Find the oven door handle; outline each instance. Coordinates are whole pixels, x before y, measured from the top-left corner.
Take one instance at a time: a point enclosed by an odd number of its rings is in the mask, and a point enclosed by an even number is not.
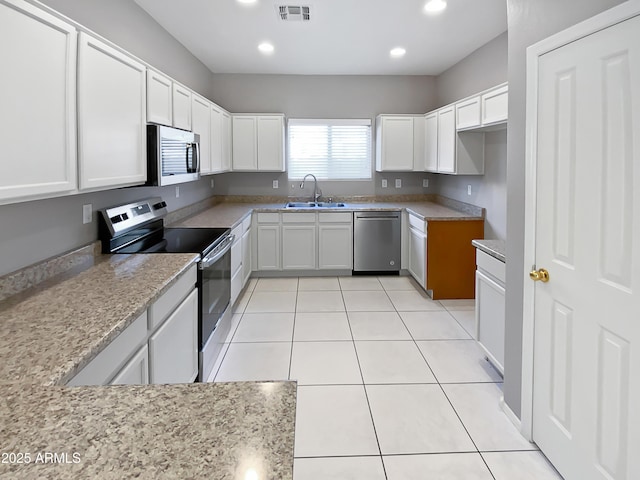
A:
[[[230,234],[227,238],[199,263],[199,269],[203,270],[211,266],[227,253],[230,249],[235,239],[235,235]]]

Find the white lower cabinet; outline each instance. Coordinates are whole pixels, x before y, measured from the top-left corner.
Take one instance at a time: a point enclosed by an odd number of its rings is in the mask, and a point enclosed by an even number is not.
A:
[[[195,287],[197,276],[195,264],[186,272],[159,298],[140,316],[123,331],[66,384],[70,386],[120,384],[175,383],[189,383],[195,380],[198,372],[198,291]]]
[[[505,291],[504,276],[505,264],[499,260],[477,249],[476,260],[477,265],[476,278],[476,339],[493,365],[502,373],[504,372],[504,336],[506,315],[505,310]]]
[[[318,214],[318,268],[330,270],[353,270],[353,225],[351,213],[334,213],[329,212]]]
[[[413,215],[409,214],[408,219],[409,226],[408,231],[408,237],[409,243],[407,263],[409,272],[420,285],[426,289],[426,262],[427,242],[426,225],[425,221]]]
[[[298,225],[286,224],[282,226],[282,255],[283,259],[282,266],[284,270],[311,270],[316,269],[316,223],[309,225]]]
[[[276,213],[256,213],[256,233],[255,231],[256,244],[254,249],[256,253],[256,264],[257,270],[281,270],[280,257],[281,246],[280,233],[280,214]]]
[[[147,345],[144,345],[119,372],[109,384],[116,385],[130,385],[149,384],[148,348]]]
[[[249,216],[249,221],[247,226],[242,237],[242,283],[244,286],[249,279],[251,274],[252,268],[252,258],[251,251],[252,253],[251,236],[251,228],[250,230],[251,220]]]
[[[198,299],[197,290],[194,290],[181,304],[149,339],[149,373],[151,383],[155,384],[178,383],[192,382],[197,377],[198,369],[198,352],[197,337]]]

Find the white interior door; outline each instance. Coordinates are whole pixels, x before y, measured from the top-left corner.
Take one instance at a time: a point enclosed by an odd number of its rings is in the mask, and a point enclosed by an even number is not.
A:
[[[549,281],[535,283],[534,306],[533,439],[567,480],[614,479],[640,479],[640,303],[640,17],[634,17],[542,55],[538,62],[537,183],[535,268],[549,270]]]

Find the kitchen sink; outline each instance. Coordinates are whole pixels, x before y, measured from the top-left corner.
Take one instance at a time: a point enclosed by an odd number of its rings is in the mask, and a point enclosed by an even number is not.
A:
[[[346,207],[346,203],[336,202],[290,202],[285,205],[285,208],[341,208]]]

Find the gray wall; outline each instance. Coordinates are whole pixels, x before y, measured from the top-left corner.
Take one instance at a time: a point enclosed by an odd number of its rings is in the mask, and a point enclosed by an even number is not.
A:
[[[371,118],[373,123],[376,115],[383,113],[393,113],[422,114],[434,107],[436,103],[434,76],[330,76],[215,74],[213,78],[214,101],[233,113],[283,113],[290,118]],[[428,174],[379,174],[374,172],[371,181],[318,182],[325,195],[353,195],[433,193],[433,181],[427,189],[422,188],[422,178],[434,178]],[[245,194],[256,195],[300,195],[299,188],[292,189],[286,173],[229,173],[216,178],[216,193],[235,195]],[[388,181],[389,188],[382,189],[380,182],[385,177]],[[402,179],[402,189],[394,188],[396,178]],[[279,189],[272,189],[272,180],[279,180]],[[311,195],[308,189],[305,193]]]
[[[39,0],[45,4],[87,28],[104,37],[204,96],[211,99],[212,72],[132,0]]]
[[[175,187],[156,188],[142,187],[115,190],[0,206],[0,276],[50,257],[81,246],[97,239],[96,209],[153,195],[160,195],[167,201],[170,211],[208,198],[213,192],[209,185],[209,179],[205,179],[180,186],[180,198],[175,199]],[[122,47],[206,96],[210,96],[212,73],[131,0],[43,0],[46,4]],[[93,204],[94,218],[92,224],[82,225],[82,204]]]
[[[439,175],[436,182],[437,194],[486,208],[485,238],[494,239],[506,239],[507,229],[506,218],[507,144],[506,130],[486,134],[485,143],[485,174],[481,176],[457,176]],[[436,78],[437,105],[442,106],[507,81],[507,33],[505,32],[478,49]],[[472,195],[467,194],[468,184],[472,189]]]
[[[508,17],[509,107],[508,152],[509,163],[507,173],[507,227],[506,314],[505,376],[504,391],[505,401],[514,413],[519,416],[521,412],[522,317],[523,282],[525,277],[524,265],[524,232],[525,138],[526,48],[536,42],[622,2],[617,0],[507,0]]]

